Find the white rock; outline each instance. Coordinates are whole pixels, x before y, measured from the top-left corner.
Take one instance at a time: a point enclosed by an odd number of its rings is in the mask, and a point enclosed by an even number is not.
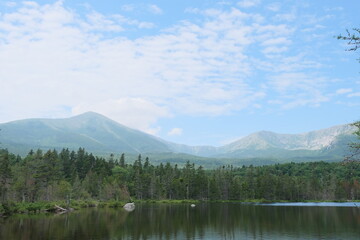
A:
[[[133,203],[126,203],[123,208],[127,211],[131,212],[132,211],[135,209],[135,204]]]

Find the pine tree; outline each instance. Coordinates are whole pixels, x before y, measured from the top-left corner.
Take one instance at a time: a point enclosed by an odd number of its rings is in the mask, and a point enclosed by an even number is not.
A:
[[[6,195],[8,190],[10,186],[9,185],[11,178],[11,170],[10,165],[9,152],[6,150],[4,150],[0,149],[0,198],[1,202],[4,202],[6,199]]]
[[[125,155],[126,154],[122,153],[120,159],[120,166],[124,168],[125,166]]]

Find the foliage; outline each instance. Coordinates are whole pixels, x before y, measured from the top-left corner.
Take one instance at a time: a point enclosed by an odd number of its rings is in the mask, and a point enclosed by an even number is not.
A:
[[[341,35],[337,36],[337,39],[348,41],[348,45],[351,47],[347,50],[350,51],[356,51],[359,47],[360,49],[360,28],[354,28],[352,29],[353,33],[351,33],[347,28],[347,35],[345,36]]]
[[[6,150],[1,150],[0,164],[3,168],[0,172],[1,187],[0,196],[0,210],[4,215],[7,211],[20,212],[35,212],[45,208],[46,203],[56,202],[69,203],[74,208],[79,208],[99,205],[99,201],[111,201],[107,204],[101,203],[100,206],[120,207],[126,201],[152,200],[168,202],[176,200],[193,202],[198,201],[255,201],[306,201],[310,200],[325,201],[355,200],[360,199],[360,161],[336,162],[325,162],[291,163],[255,167],[251,165],[238,168],[229,165],[210,170],[207,170],[188,161],[182,168],[169,163],[156,165],[151,163],[149,158],[139,155],[133,164],[126,163],[124,154],[121,161],[112,158],[108,159],[96,157],[81,148],[76,152],[63,149],[59,154],[56,150],[40,151],[32,151],[24,158],[13,155]]]
[[[355,51],[360,48],[360,28],[353,28],[351,33],[347,28],[347,33],[345,36],[341,35],[338,35],[337,38],[338,39],[347,41],[348,46],[349,44],[349,49],[346,50],[349,51]],[[360,62],[360,58],[359,57],[358,61],[359,59],[359,63]]]
[[[346,50],[351,51],[355,51],[360,48],[360,28],[353,28],[352,30],[352,34],[349,30],[345,30],[347,31],[347,35],[345,36],[341,35],[337,36],[337,39],[343,40],[347,41],[347,43],[350,47],[350,48]],[[360,153],[360,143],[352,143],[351,142],[350,147],[352,151],[352,154],[346,157],[345,160],[356,160],[356,157],[358,157]],[[352,125],[356,127],[357,127],[357,129],[354,133],[360,140],[360,121],[358,121],[352,124]],[[360,57],[358,60],[359,60],[360,63]]]
[[[360,160],[359,158],[360,154],[360,143],[356,142],[353,142],[349,144],[350,150],[351,150],[351,154],[345,157],[345,161],[358,160]],[[355,134],[360,141],[360,121],[358,121],[350,125],[357,127],[356,128],[358,129],[354,132],[354,136]]]

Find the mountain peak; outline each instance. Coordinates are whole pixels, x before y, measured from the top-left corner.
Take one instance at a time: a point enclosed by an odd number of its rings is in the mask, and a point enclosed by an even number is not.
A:
[[[95,112],[86,112],[79,115],[63,119],[33,119],[10,123],[0,124],[2,131],[0,138],[3,146],[15,152],[21,148],[23,152],[27,152],[31,149],[42,148],[40,149],[54,148],[59,149],[63,148],[76,149],[82,147],[93,153],[103,154],[124,152],[129,153],[164,152],[170,151],[166,144],[145,133],[122,125],[113,120]]]
[[[320,150],[329,146],[337,140],[339,136],[344,135],[351,135],[353,127],[347,124],[343,125],[334,126],[329,128],[298,134],[280,134],[268,131],[262,131],[251,134],[223,147],[229,151],[238,151],[243,149],[247,149],[251,148],[256,149],[267,149],[272,148],[290,150]]]
[[[101,114],[95,112],[89,111],[72,117],[68,119],[71,122],[76,122],[79,124],[97,124],[101,123],[106,124],[115,124],[120,126],[124,128],[129,128]]]
[[[100,117],[103,118],[108,118],[106,117],[105,116],[98,113],[91,111],[87,111],[89,112],[85,112],[78,115],[73,116],[73,118],[93,118],[97,117],[96,118]]]
[[[251,135],[269,136],[277,134],[275,133],[270,131],[262,130],[263,131],[256,132]]]

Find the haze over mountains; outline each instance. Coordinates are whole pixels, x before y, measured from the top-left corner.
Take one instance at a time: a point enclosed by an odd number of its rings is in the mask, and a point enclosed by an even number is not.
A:
[[[0,147],[7,148],[14,153],[24,155],[31,149],[58,149],[67,148],[76,150],[81,146],[91,153],[102,155],[126,153],[133,154],[147,154],[161,156],[179,156],[180,153],[193,155],[201,157],[244,159],[269,159],[305,161],[316,160],[341,160],[348,150],[347,144],[356,139],[351,133],[355,130],[347,124],[301,134],[281,134],[265,131],[257,132],[226,145],[220,147],[206,146],[190,146],[169,142],[143,132],[126,127],[102,115],[92,112],[88,112],[74,117],[63,119],[27,119],[0,124]]]

